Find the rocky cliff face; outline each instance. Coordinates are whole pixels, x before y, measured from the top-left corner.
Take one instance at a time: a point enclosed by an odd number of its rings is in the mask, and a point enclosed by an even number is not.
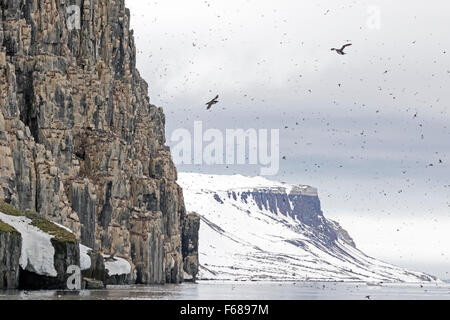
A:
[[[321,209],[321,203],[318,194],[317,189],[307,186],[294,186],[286,193],[287,188],[279,187],[256,188],[252,190],[245,190],[237,194],[233,191],[228,192],[228,197],[237,200],[237,196],[245,203],[251,200],[257,205],[260,210],[266,210],[274,214],[280,214],[291,218],[301,222],[322,237],[328,244],[332,244],[339,239],[354,247],[356,247],[352,239],[344,229],[337,223],[325,218]]]
[[[198,256],[199,240],[200,216],[195,213],[191,213],[187,215],[183,228],[182,237],[182,252],[184,259],[184,264],[185,280],[193,281],[195,282],[197,274],[199,270],[199,260]]]
[[[4,289],[17,288],[19,284],[19,262],[22,245],[22,241],[20,233],[12,227],[0,221],[0,289]]]
[[[129,28],[130,15],[122,0],[3,0],[0,6],[0,198],[22,210],[30,209],[51,220],[69,228],[79,235],[81,243],[103,253],[114,253],[133,262],[133,278],[140,283],[156,283],[179,282],[183,279],[182,228],[186,216],[182,191],[176,183],[177,174],[164,138],[164,115],[161,109],[150,104],[147,95],[147,86],[135,68],[135,46],[132,32]],[[78,6],[80,12],[78,29],[76,11]]]
[[[69,266],[80,266],[80,254],[79,245],[75,235],[64,228],[46,219],[34,212],[22,212],[0,200],[0,274],[3,280],[2,288],[43,289],[66,289],[67,280],[69,276],[67,270]]]

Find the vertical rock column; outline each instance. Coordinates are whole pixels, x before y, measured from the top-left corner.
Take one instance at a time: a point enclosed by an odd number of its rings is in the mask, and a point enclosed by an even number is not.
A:
[[[103,254],[116,254],[132,263],[133,279],[139,283],[177,283],[183,281],[182,232],[185,215],[182,191],[176,183],[177,173],[165,140],[165,117],[162,109],[150,103],[147,84],[136,69],[136,51],[133,33],[130,29],[130,13],[123,0],[9,0],[0,2],[0,153],[0,198],[20,209],[36,211],[42,217],[70,228],[83,244]],[[78,28],[69,28],[70,5],[78,5],[81,15]]]
[[[183,228],[182,241],[182,249],[184,268],[185,276],[184,274],[185,281],[195,281],[197,273],[198,273],[199,265],[198,253],[199,241],[200,215],[193,213],[191,213],[186,216],[185,221]]]
[[[20,269],[19,264],[22,246],[22,239],[20,233],[18,232],[12,227],[0,221],[0,289],[8,289],[17,288],[19,284],[19,273]]]

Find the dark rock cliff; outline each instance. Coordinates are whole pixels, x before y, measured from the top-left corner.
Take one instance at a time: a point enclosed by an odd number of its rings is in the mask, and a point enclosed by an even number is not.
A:
[[[354,247],[354,242],[348,234],[338,223],[325,218],[321,209],[321,204],[316,188],[307,186],[294,187],[291,191],[284,188],[261,188],[237,193],[235,192],[228,192],[228,197],[236,199],[239,196],[245,203],[250,199],[256,202],[260,209],[265,209],[275,214],[281,214],[297,220],[310,227],[312,231],[316,233],[325,242],[331,244],[339,238]]]
[[[183,228],[182,237],[182,252],[184,259],[184,264],[185,280],[194,281],[196,280],[196,277],[199,270],[199,240],[200,218],[199,214],[193,213],[189,213],[186,218]]]
[[[165,119],[162,109],[151,105],[147,96],[147,85],[136,69],[136,55],[133,34],[129,29],[130,15],[123,0],[5,0],[0,3],[0,199],[23,210],[34,210],[44,217],[68,227],[78,235],[81,243],[103,253],[115,253],[132,261],[134,280],[139,283],[157,283],[178,282],[183,281],[182,230],[186,217],[182,189],[176,184],[177,174],[164,138]],[[76,16],[75,8],[79,8],[80,16]]]
[[[19,284],[19,274],[20,270],[19,263],[22,245],[22,241],[20,233],[12,227],[0,221],[0,289],[4,289],[17,288]]]
[[[67,289],[67,281],[69,277],[67,270],[70,265],[79,265],[80,257],[78,242],[64,241],[52,239],[51,243],[55,249],[54,261],[54,265],[57,272],[57,277],[42,276],[30,271],[21,269],[20,271],[19,288],[31,290],[50,289]]]
[[[67,280],[69,276],[67,270],[69,266],[80,266],[80,253],[79,244],[74,234],[35,213],[30,211],[22,212],[12,206],[0,201],[0,280],[0,288],[44,289],[66,289]],[[44,238],[37,234],[45,234]],[[49,243],[45,243],[45,237]],[[48,250],[50,246],[53,250]]]

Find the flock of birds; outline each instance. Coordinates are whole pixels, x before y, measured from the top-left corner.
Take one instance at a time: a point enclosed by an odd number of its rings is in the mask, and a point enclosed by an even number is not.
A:
[[[321,114],[319,118],[312,119],[311,113],[305,121],[305,118],[297,120],[296,126],[299,126],[298,122],[302,121],[306,122],[306,120],[319,120],[326,125],[325,129],[329,132],[337,132],[337,128],[333,128],[333,127],[325,114]],[[350,40],[345,40],[344,44],[330,50],[340,56],[344,56],[348,54],[346,50],[353,45]],[[444,156],[441,154],[434,160],[424,163],[424,168],[431,169],[444,164]],[[312,164],[306,161],[302,161],[305,165],[304,172],[317,172],[321,167],[326,168],[325,164],[321,165],[317,163]],[[219,97],[219,93],[212,99],[205,103],[207,111],[214,111],[216,106],[220,105]],[[365,150],[369,142],[369,130],[362,130],[361,135],[363,139],[362,142],[361,149]],[[258,98],[247,93],[241,92],[244,99],[253,104],[258,102]],[[198,39],[192,42],[192,46],[196,49],[199,50],[208,46],[207,44],[202,45],[197,43]],[[374,56],[368,60],[371,64],[376,61],[373,59],[387,60],[391,63],[392,58],[378,57]],[[178,120],[180,124],[191,119],[187,114]],[[232,114],[227,117],[232,120],[237,120],[241,116],[234,114]],[[301,142],[296,140],[293,144],[293,149],[298,148],[301,144]],[[362,158],[356,155],[351,157],[349,161],[362,160]],[[266,58],[255,63],[259,66],[268,62]],[[318,71],[317,59],[311,64],[314,68],[314,71]],[[186,74],[184,84],[188,84],[193,81]],[[391,98],[396,101],[398,97],[392,92],[388,93]],[[355,102],[354,105],[362,108],[366,108],[366,105]],[[378,90],[381,91],[391,90],[394,88],[389,88],[385,89],[378,85]],[[261,120],[263,116],[258,114],[254,117],[256,121]],[[423,131],[419,136],[421,140],[425,140],[425,133]],[[379,74],[385,75],[392,72],[390,70],[385,70]],[[345,88],[345,84],[340,82],[336,84],[340,88]],[[283,175],[289,175],[295,172],[289,172],[283,169]],[[335,146],[345,144],[341,141],[338,141],[332,145]],[[382,131],[375,127],[373,133],[378,134]],[[377,109],[375,114],[381,115],[383,110]],[[335,99],[332,103],[337,107],[340,105]],[[414,119],[418,118],[418,111],[414,111]],[[282,155],[282,160],[288,160],[288,155]],[[379,189],[379,193],[386,196],[386,192]],[[287,112],[280,112],[280,115],[287,116]],[[419,123],[419,129],[423,129],[423,123]],[[226,37],[221,39],[221,41],[226,41],[230,40]],[[195,62],[191,59],[188,63],[193,65]],[[415,40],[411,42],[413,46],[417,45]],[[200,113],[195,113],[197,118],[201,117]],[[323,15],[327,15],[332,11],[328,10]],[[312,87],[308,91],[311,95],[313,92]],[[198,31],[193,31],[194,35],[198,36]],[[218,71],[223,71],[223,67],[218,67]],[[378,126],[379,125],[378,121],[375,121],[374,126]],[[343,164],[338,164],[338,168],[343,168]],[[406,111],[410,112],[413,108],[407,108]],[[189,108],[185,108],[182,110],[188,112]],[[349,111],[353,112],[355,108],[350,108]],[[263,103],[267,102],[263,99],[259,99]],[[305,140],[301,135],[298,139]],[[403,88],[401,93],[405,93],[405,88]],[[167,71],[167,64],[163,70]],[[293,125],[288,128],[294,130]],[[409,161],[409,159],[402,159],[402,161]],[[198,72],[194,75],[201,76]],[[419,92],[414,92],[415,97]],[[170,113],[175,114],[175,109]],[[311,143],[307,143],[307,147],[311,145]],[[305,42],[301,42],[302,47]],[[298,78],[302,78],[301,73]],[[402,173],[407,170],[402,169]],[[362,78],[359,81],[364,82]],[[384,41],[381,45],[385,45]],[[297,62],[294,66],[298,66]],[[270,74],[268,78],[270,82]],[[289,83],[292,79],[288,79]],[[287,125],[284,129],[288,129]],[[380,142],[379,138],[376,142]],[[172,99],[175,96],[171,95]],[[450,201],[448,205],[450,208]],[[208,8],[210,5],[208,2]],[[211,32],[214,29],[210,29]],[[279,43],[283,45],[283,42]],[[164,76],[167,76],[166,72]],[[446,51],[443,52],[445,55]],[[448,187],[450,188],[450,183]],[[448,71],[449,75],[450,71]]]
[[[299,31],[291,32],[293,27],[302,26],[291,19],[289,13],[264,8],[254,18],[262,21],[269,34],[252,38],[253,33],[246,31],[249,19],[243,20],[246,8],[240,8],[236,14],[230,10],[216,19],[214,26],[194,23],[189,30],[181,29],[184,39],[178,39],[178,31],[164,34],[173,39],[175,46],[154,47],[165,52],[154,56],[160,59],[152,73],[167,80],[160,88],[154,88],[160,104],[168,106],[167,111],[172,117],[168,129],[190,126],[193,118],[197,120],[209,119],[209,125],[219,127],[232,126],[264,128],[277,127],[282,131],[281,164],[278,179],[292,179],[301,175],[308,182],[330,186],[329,180],[340,181],[324,192],[327,201],[350,201],[370,216],[376,213],[391,215],[390,210],[417,210],[418,197],[407,203],[413,193],[418,192],[423,196],[424,211],[433,216],[443,206],[426,207],[438,193],[446,206],[450,207],[450,200],[444,200],[443,196],[450,193],[450,184],[444,174],[438,176],[448,163],[445,149],[438,150],[446,143],[438,140],[448,137],[446,106],[435,97],[445,94],[445,82],[436,82],[450,76],[448,68],[448,41],[442,38],[433,25],[425,25],[422,33],[403,33],[423,23],[428,13],[420,17],[420,12],[403,12],[404,22],[397,24],[400,30],[391,36],[389,29],[393,27],[389,12],[383,12],[383,25],[380,31],[370,31],[354,20],[334,21],[339,29],[350,26],[349,38],[331,37],[334,32],[324,29],[334,25],[327,20],[338,18],[334,9],[321,8],[324,26],[310,33],[325,35],[321,42],[331,43],[336,46],[318,43],[316,35],[299,39]],[[180,71],[167,56],[181,41],[192,53],[183,56],[186,68]],[[254,55],[255,59],[248,62],[248,72],[254,72],[256,76],[247,78],[237,70],[246,55],[234,54],[233,49]],[[204,104],[188,92],[203,92],[206,80],[211,89],[205,94],[214,98]],[[364,200],[374,201],[387,199],[392,206],[389,210],[370,207]],[[241,168],[225,166],[222,170],[228,174],[241,173]],[[261,52],[250,51],[266,44],[277,48]],[[258,174],[258,169],[249,167],[244,174]],[[366,179],[376,180],[372,189],[367,188]],[[349,177],[355,180],[352,186],[344,184]],[[283,80],[282,89],[277,92],[275,87]],[[187,170],[204,170],[187,166]],[[205,55],[213,59],[205,61]],[[324,151],[325,156],[315,154]],[[231,52],[229,57],[221,54]],[[345,72],[339,73],[342,66]],[[227,78],[231,74],[237,77]],[[364,197],[358,196],[364,191]]]
[[[343,51],[348,47],[353,45],[350,43],[346,43],[348,44],[344,44],[341,48],[331,48],[331,51],[335,51],[337,54],[342,55],[346,55],[347,53]],[[219,101],[219,95],[217,95],[217,96],[208,102],[206,103],[207,107],[207,111],[211,109],[213,105],[217,104]],[[284,155],[283,159],[286,160],[286,158]],[[338,84],[340,88],[341,85],[342,84]]]

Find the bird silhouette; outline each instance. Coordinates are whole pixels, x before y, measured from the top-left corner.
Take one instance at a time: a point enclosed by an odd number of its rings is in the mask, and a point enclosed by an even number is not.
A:
[[[344,51],[345,48],[352,45],[353,44],[350,43],[343,45],[340,49],[334,48],[331,49],[331,51],[335,51],[340,55],[345,55],[346,53]]]
[[[207,103],[206,102],[207,107],[208,105],[207,110],[210,110],[211,109],[213,105],[217,104],[219,101],[218,102],[219,95],[216,96],[216,97]]]

